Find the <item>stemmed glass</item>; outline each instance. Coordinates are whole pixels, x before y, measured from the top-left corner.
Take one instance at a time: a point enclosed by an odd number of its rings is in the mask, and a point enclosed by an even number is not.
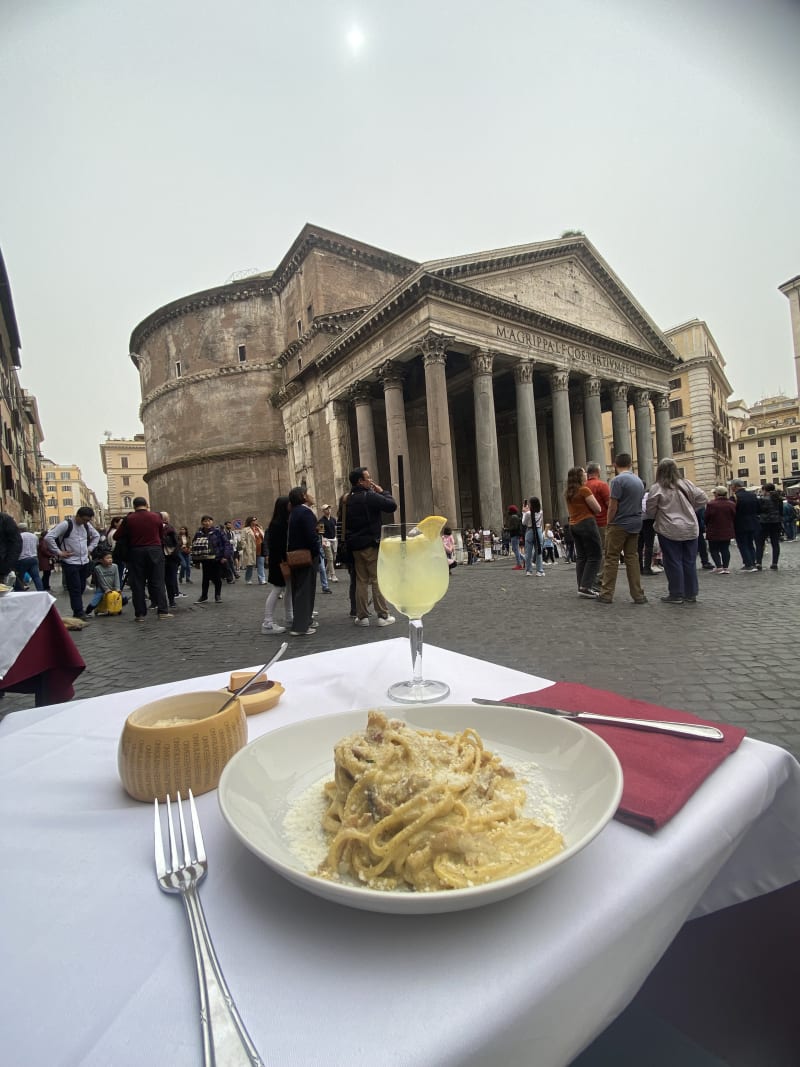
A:
[[[422,617],[445,595],[449,582],[449,567],[440,534],[446,520],[438,516],[429,516],[418,524],[408,523],[382,526],[377,575],[381,594],[409,619],[409,633],[413,670],[412,680],[392,684],[386,694],[393,700],[406,703],[422,703],[439,701],[450,693],[449,686],[443,682],[423,679],[422,672],[423,631]]]

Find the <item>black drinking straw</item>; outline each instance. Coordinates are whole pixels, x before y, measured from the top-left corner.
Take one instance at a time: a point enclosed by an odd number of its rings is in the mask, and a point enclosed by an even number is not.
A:
[[[401,530],[401,540],[406,541],[406,516],[405,497],[404,474],[404,461],[402,455],[398,455],[397,461],[399,488],[399,503]]]

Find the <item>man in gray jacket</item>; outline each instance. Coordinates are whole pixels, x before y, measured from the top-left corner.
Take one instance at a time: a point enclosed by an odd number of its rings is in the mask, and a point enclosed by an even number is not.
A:
[[[87,580],[92,571],[91,553],[100,540],[100,535],[90,521],[94,516],[93,508],[82,506],[78,510],[74,518],[65,520],[53,527],[45,536],[45,545],[50,554],[61,561],[65,584],[69,593],[72,616],[85,621],[87,618],[82,599]]]

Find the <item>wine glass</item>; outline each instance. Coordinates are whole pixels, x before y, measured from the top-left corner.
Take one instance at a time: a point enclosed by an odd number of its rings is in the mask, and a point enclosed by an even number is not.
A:
[[[411,680],[392,684],[386,694],[393,700],[406,703],[423,703],[441,700],[450,693],[449,686],[443,682],[423,679],[422,672],[423,631],[422,618],[445,594],[449,583],[449,567],[440,534],[447,520],[438,516],[430,516],[417,524],[409,523],[382,526],[377,570],[378,584],[383,596],[408,617],[413,673]]]

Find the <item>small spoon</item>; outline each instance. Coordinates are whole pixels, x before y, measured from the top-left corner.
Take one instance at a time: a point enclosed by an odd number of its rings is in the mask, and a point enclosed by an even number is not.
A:
[[[239,689],[228,698],[219,709],[218,714],[225,710],[235,700],[241,696],[250,689],[261,675],[263,674],[282,657],[288,647],[288,642],[284,642],[279,648],[273,657],[266,663]]]

